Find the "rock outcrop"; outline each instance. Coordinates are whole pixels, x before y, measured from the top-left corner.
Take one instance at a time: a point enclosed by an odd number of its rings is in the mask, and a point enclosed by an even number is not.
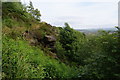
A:
[[[40,33],[37,32],[37,33],[34,31],[25,31],[23,34],[24,41],[25,40],[29,41],[30,45],[34,45],[35,46],[41,44],[45,47],[51,48],[51,52],[54,52],[54,46],[57,39],[56,38],[54,35],[46,35],[43,37],[41,37]]]

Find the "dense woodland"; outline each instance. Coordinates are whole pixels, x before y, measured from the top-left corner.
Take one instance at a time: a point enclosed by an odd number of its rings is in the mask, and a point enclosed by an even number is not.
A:
[[[113,33],[101,30],[96,33],[97,34],[91,35],[87,35],[81,32],[75,30],[71,28],[67,22],[64,27],[57,26],[53,26],[45,22],[42,22],[40,18],[41,16],[40,12],[39,10],[34,8],[34,7],[31,1],[29,5],[24,5],[20,2],[3,2],[2,5],[2,78],[24,78],[31,79],[29,78],[46,79],[57,79],[55,80],[64,79],[81,79],[85,80],[86,79],[90,80],[103,79],[108,80],[113,79],[113,80],[117,79],[120,80],[120,28],[118,27],[114,27],[118,30]]]

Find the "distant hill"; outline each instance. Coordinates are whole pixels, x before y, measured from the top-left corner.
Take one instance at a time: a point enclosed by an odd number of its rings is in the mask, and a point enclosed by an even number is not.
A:
[[[113,32],[117,30],[116,28],[105,28],[101,29],[103,28],[99,28],[97,29],[74,29],[81,32],[82,32],[86,34],[91,34],[92,33],[93,34],[99,31],[100,30],[110,31]]]

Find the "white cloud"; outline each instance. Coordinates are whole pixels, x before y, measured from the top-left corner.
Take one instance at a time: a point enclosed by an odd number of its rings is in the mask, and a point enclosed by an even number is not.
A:
[[[59,26],[63,26],[64,22],[68,22],[72,26],[75,28],[79,28],[80,26],[84,26],[81,28],[87,28],[98,27],[102,26],[105,27],[109,27],[107,26],[113,27],[113,25],[116,26],[118,22],[117,18],[118,16],[117,17],[118,13],[117,8],[118,3],[117,5],[118,0],[96,0],[98,1],[94,0],[31,0],[33,3],[36,9],[37,7],[41,12],[42,16],[42,20],[52,24],[53,25]],[[25,3],[27,3],[30,1],[26,1],[24,0]]]
[[[63,3],[70,2],[68,3],[72,2],[70,3],[77,2],[118,2],[120,0],[32,0],[30,1],[35,2],[46,2],[44,3],[49,2],[49,3],[54,2],[59,2],[57,3],[61,2],[65,2]],[[25,2],[29,1],[31,0],[29,0],[21,0],[23,1],[27,1]]]

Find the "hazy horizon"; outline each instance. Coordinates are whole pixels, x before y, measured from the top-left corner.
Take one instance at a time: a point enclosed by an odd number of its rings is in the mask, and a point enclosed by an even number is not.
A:
[[[84,2],[81,0],[71,1],[73,0],[67,1],[60,0],[62,1],[54,0],[30,0],[34,3],[33,4],[34,7],[39,9],[41,13],[41,20],[46,22],[54,26],[63,27],[65,22],[67,22],[72,28],[77,29],[81,29],[102,28],[113,28],[114,26],[118,26],[118,3],[116,2],[112,2],[114,0],[111,0],[111,2],[96,2],[91,2],[87,0]],[[29,2],[29,0],[21,0],[23,4],[28,4]],[[97,0],[99,1],[101,0]]]

